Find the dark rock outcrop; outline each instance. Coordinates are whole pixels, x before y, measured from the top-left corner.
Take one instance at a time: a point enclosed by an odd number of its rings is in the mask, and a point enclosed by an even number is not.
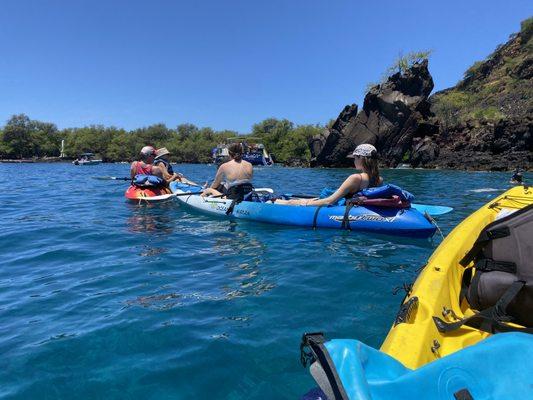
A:
[[[414,167],[491,170],[510,170],[518,167],[529,170],[533,169],[533,51],[533,18],[523,21],[521,32],[512,35],[508,42],[500,46],[485,61],[476,63],[466,71],[464,79],[455,86],[428,97],[433,87],[433,80],[428,70],[427,61],[414,65],[403,74],[396,73],[384,83],[374,87],[366,94],[362,109],[358,112],[357,105],[346,106],[333,125],[311,140],[311,166],[335,167],[350,166],[352,161],[345,156],[358,144],[370,143],[376,146],[381,156],[381,164],[385,166],[395,166],[400,163],[409,163]]]
[[[433,87],[433,81],[428,69],[428,63],[425,59],[422,63],[416,63],[403,74],[397,73],[391,76],[385,83],[372,87],[365,97],[362,109],[359,113],[357,105],[346,106],[332,126],[311,140],[310,145],[312,158],[311,165],[316,166],[337,167],[350,166],[353,162],[345,157],[357,145],[363,143],[374,144],[380,153],[383,164],[393,166],[399,163],[411,153],[414,138],[423,138],[438,132],[438,127],[430,120],[432,116],[428,97]]]
[[[419,164],[429,168],[468,169],[466,170],[491,170],[495,171],[512,170],[518,166],[525,169],[530,169],[533,165],[533,119],[526,117],[522,119],[503,119],[494,124],[487,121],[473,121],[466,124],[459,124],[450,128],[430,143],[439,150],[439,154],[434,157],[427,157]]]
[[[533,18],[522,22],[522,30],[517,34],[513,34],[508,42],[498,47],[486,60],[476,63],[465,73],[465,78],[454,87],[431,95],[432,109],[441,123],[441,130],[434,143],[440,148],[439,157],[421,163],[426,167],[491,170],[510,170],[517,167],[533,170],[533,54],[530,50],[533,45]]]

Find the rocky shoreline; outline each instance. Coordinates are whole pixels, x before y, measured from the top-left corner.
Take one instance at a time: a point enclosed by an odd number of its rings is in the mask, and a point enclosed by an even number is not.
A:
[[[369,143],[375,145],[380,153],[382,166],[395,167],[405,162],[413,167],[449,169],[502,171],[516,169],[533,170],[533,56],[529,50],[533,44],[533,18],[523,22],[521,32],[512,36],[508,43],[500,47],[483,62],[477,63],[465,73],[465,78],[452,88],[430,95],[433,88],[433,79],[429,71],[427,59],[414,64],[404,72],[394,74],[381,84],[372,87],[365,97],[362,110],[355,104],[346,106],[331,127],[310,139],[311,167],[344,167],[352,164],[345,156],[358,144]]]

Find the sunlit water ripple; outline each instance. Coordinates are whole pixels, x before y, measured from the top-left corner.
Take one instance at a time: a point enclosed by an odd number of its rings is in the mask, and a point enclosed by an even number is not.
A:
[[[299,363],[299,342],[302,332],[322,330],[330,337],[354,337],[378,347],[388,331],[402,296],[391,294],[395,288],[414,279],[418,270],[440,241],[402,239],[336,231],[302,229],[214,219],[182,209],[176,202],[148,208],[124,202],[125,182],[92,180],[91,176],[125,176],[126,165],[79,167],[63,164],[0,165],[0,180],[5,188],[0,194],[2,210],[0,241],[3,256],[0,271],[0,396],[10,398],[215,398],[238,399],[297,398],[314,384]],[[410,170],[385,170],[385,180],[397,183],[416,194],[418,202],[455,206],[455,211],[437,220],[444,233],[479,206],[508,187],[509,174]],[[256,169],[256,185],[289,191],[315,193],[324,187],[338,185],[350,171],[273,168]],[[185,165],[177,168],[195,180],[204,181],[214,175],[213,166]]]

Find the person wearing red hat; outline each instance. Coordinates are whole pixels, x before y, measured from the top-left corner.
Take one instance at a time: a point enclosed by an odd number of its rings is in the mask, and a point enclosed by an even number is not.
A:
[[[383,179],[380,177],[378,165],[378,154],[376,148],[370,144],[361,144],[355,148],[353,152],[346,157],[350,158],[354,158],[354,164],[355,168],[363,172],[350,175],[334,193],[325,198],[303,199],[284,200],[279,199],[274,202],[277,204],[301,205],[306,206],[323,206],[337,203],[341,198],[351,198],[358,192],[367,188],[379,186],[383,183]]]

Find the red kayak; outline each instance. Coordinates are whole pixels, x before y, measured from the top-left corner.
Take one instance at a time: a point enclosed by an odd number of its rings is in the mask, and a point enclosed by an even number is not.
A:
[[[173,198],[174,196],[168,188],[141,188],[134,185],[130,185],[130,187],[126,190],[125,195],[126,199],[136,202],[158,202],[168,200]]]

